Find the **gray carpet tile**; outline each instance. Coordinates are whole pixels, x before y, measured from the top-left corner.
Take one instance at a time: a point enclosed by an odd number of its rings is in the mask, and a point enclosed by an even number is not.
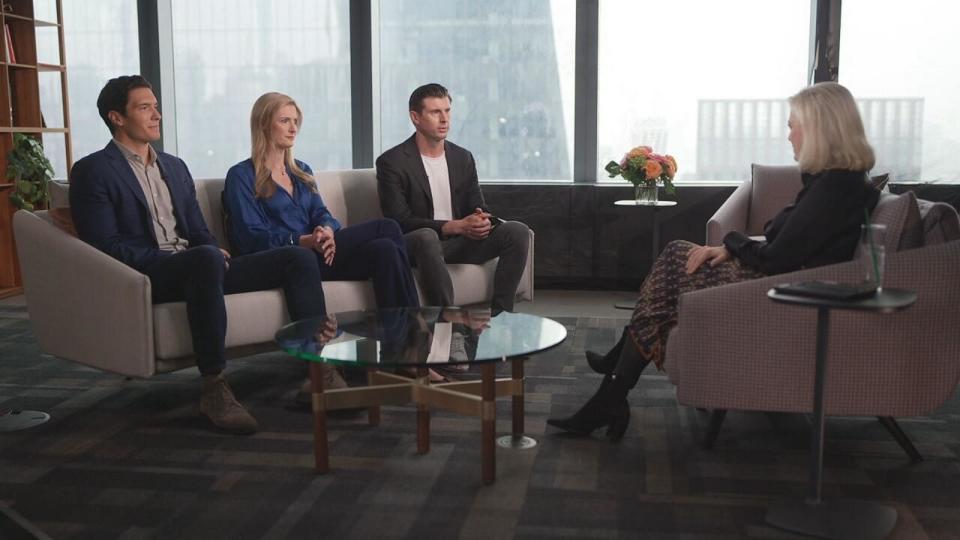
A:
[[[630,398],[632,418],[626,437],[618,445],[607,442],[599,432],[587,439],[559,434],[544,424],[548,416],[572,414],[601,381],[582,360],[585,348],[606,349],[615,342],[625,320],[560,318],[570,332],[566,343],[527,361],[526,431],[540,443],[529,451],[497,449],[497,483],[480,485],[479,421],[440,411],[432,413],[431,452],[416,454],[415,410],[408,406],[383,407],[381,426],[369,428],[363,415],[330,419],[331,475],[313,473],[311,415],[291,405],[305,372],[304,365],[277,352],[230,362],[227,375],[240,399],[260,421],[261,432],[245,438],[213,432],[197,411],[199,381],[192,369],[143,380],[130,380],[40,354],[22,307],[0,308],[0,407],[39,409],[51,413],[51,422],[27,431],[0,433],[0,501],[50,536],[57,539],[232,538],[661,538],[665,539],[798,538],[764,525],[766,506],[783,497],[803,497],[806,491],[809,419],[803,415],[730,412],[714,450],[699,449],[708,413],[679,405],[667,377],[648,369]],[[927,460],[913,465],[878,422],[868,418],[831,418],[827,423],[823,496],[856,498],[892,504],[901,514],[892,538],[959,539],[960,531],[960,398],[958,394],[931,416],[900,421]],[[510,432],[510,400],[498,402],[498,432]]]

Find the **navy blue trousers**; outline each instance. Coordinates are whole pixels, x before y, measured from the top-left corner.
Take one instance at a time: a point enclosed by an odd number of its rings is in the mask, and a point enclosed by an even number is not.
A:
[[[290,317],[295,320],[326,314],[320,268],[312,251],[298,246],[283,247],[230,259],[228,268],[221,252],[214,246],[205,245],[191,248],[163,258],[146,269],[145,273],[151,281],[153,303],[185,301],[194,350],[197,356],[197,365],[202,375],[213,375],[221,372],[225,366],[224,345],[227,320],[224,295],[229,294],[282,288]]]
[[[324,280],[372,280],[377,306],[383,308],[396,307],[419,306],[418,296],[406,251],[404,238],[398,223],[389,219],[375,219],[340,229],[335,235],[336,252],[332,266],[325,265],[321,254],[317,253],[321,274]]]

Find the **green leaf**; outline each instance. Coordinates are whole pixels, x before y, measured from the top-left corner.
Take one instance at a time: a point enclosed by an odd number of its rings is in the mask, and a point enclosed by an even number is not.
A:
[[[17,132],[13,138],[13,147],[8,153],[7,157],[8,165],[5,172],[7,178],[14,181],[16,188],[15,193],[11,194],[11,201],[20,208],[32,211],[37,205],[46,203],[48,199],[47,183],[53,178],[54,170],[44,153],[42,143],[34,138]]]
[[[620,174],[621,174],[621,170],[619,164],[615,161],[611,161],[605,166],[604,170],[609,174],[611,178],[615,177]]]

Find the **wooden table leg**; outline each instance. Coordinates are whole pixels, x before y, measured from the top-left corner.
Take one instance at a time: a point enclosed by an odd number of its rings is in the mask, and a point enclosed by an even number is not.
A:
[[[430,448],[430,414],[429,407],[425,404],[417,403],[417,450],[418,454],[425,454],[429,452]],[[418,381],[414,384],[422,384],[429,385],[429,370],[425,367],[417,367]]]
[[[512,366],[512,379],[520,381],[520,393],[512,395],[512,434],[515,438],[524,434],[524,426],[525,408],[524,404],[525,398],[525,391],[523,382],[524,378],[524,360],[520,359],[516,359],[511,362]]]
[[[312,407],[314,420],[315,470],[322,474],[329,472],[329,462],[326,414],[323,383],[323,364],[316,362],[310,362],[310,375],[312,390]]]
[[[495,363],[485,363],[480,366],[482,379],[481,386],[481,457],[482,479],[483,484],[492,484],[495,480],[496,469],[495,448],[494,442],[496,429],[495,378]]]
[[[368,425],[375,427],[380,425],[380,406],[372,406],[368,408]],[[367,368],[367,380],[368,386],[374,386],[373,374],[377,371],[375,368]]]

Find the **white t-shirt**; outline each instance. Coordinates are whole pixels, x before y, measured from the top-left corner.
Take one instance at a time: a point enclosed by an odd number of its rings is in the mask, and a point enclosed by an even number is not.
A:
[[[433,203],[434,214],[433,219],[449,221],[453,219],[453,215],[449,174],[445,154],[435,158],[420,154],[428,177]]]

